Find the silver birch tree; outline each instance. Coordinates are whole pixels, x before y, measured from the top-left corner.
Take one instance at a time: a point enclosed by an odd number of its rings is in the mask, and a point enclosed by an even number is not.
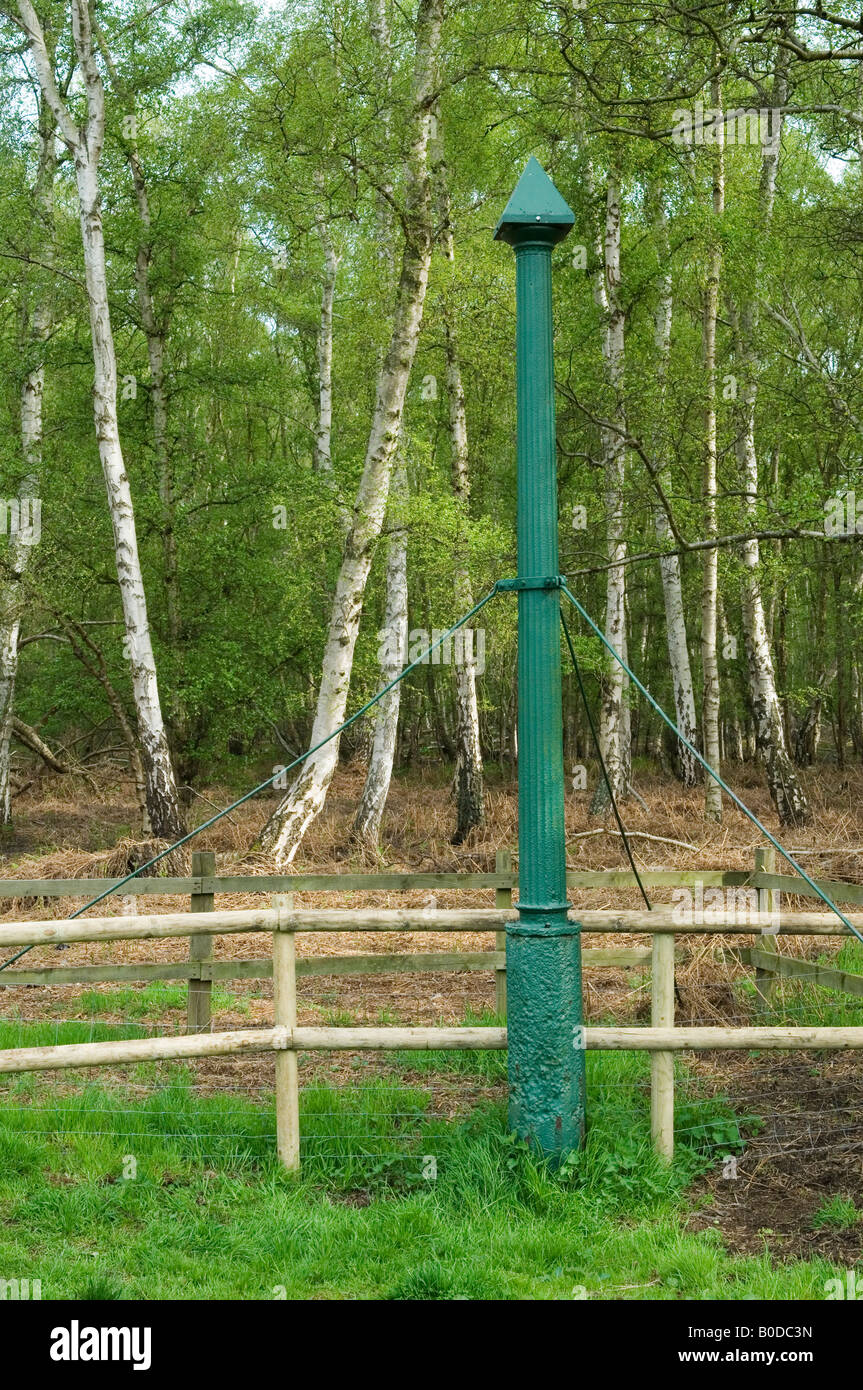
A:
[[[390,480],[399,441],[406,393],[421,327],[432,247],[428,146],[442,24],[442,0],[420,0],[417,13],[410,146],[405,169],[404,243],[389,346],[379,374],[377,394],[363,469],[336,587],[326,641],[311,746],[330,740],[306,760],[301,772],[261,832],[261,845],[282,865],[292,862],[309,825],[322,809],[338,758],[338,739],[330,737],[344,721],[356,643],[367,581],[385,517]]]
[[[669,555],[659,560],[666,620],[666,638],[674,694],[676,721],[681,733],[694,745],[697,737],[695,700],[689,654],[680,562],[678,555]],[[660,420],[664,419],[667,403],[667,379],[671,340],[673,305],[673,280],[667,218],[661,188],[654,189],[654,227],[660,263],[659,295],[654,320],[654,342],[657,364]],[[694,786],[698,778],[698,765],[694,755],[679,741],[677,747],[676,772],[684,786]],[[668,495],[669,471],[665,457],[666,438],[664,427],[660,426],[657,440],[660,451],[658,462],[660,484]],[[662,543],[669,532],[668,518],[658,502],[653,513],[657,537]]]
[[[743,543],[742,617],[746,649],[749,692],[755,730],[757,751],[765,766],[768,787],[782,825],[804,825],[809,817],[808,802],[788,751],[765,613],[760,576],[760,544],[754,536]],[[735,444],[735,452],[744,490],[746,516],[754,532],[758,524],[759,465],[756,444],[756,411],[760,369],[757,344],[759,305],[754,295],[730,307],[742,380],[740,418]],[[777,59],[773,90],[773,110],[769,134],[763,144],[758,199],[759,251],[751,279],[757,285],[761,275],[765,245],[772,221],[781,146],[782,110],[787,97],[787,56],[782,49]]]
[[[724,155],[724,123],[720,121],[710,128],[713,139],[711,168],[712,174],[710,241],[703,318],[703,352],[706,395],[702,489],[706,540],[718,535],[717,503],[717,465],[718,455],[717,404],[718,388],[716,348],[722,266],[721,222],[724,214],[725,186]],[[706,550],[703,564],[701,603],[702,713],[703,754],[708,764],[718,772],[720,768],[720,685],[717,643],[718,619],[718,549]],[[722,791],[711,776],[705,778],[705,816],[718,822],[722,819]],[[718,72],[711,82],[711,106],[719,112],[722,101],[722,80]]]
[[[404,459],[400,454],[394,466],[389,498],[385,616],[383,629],[378,632],[381,685],[382,690],[399,675],[405,664],[408,642],[407,538],[404,515],[408,496],[407,474]],[[376,707],[372,745],[364,787],[351,832],[360,841],[371,847],[377,845],[391,779],[397,744],[400,703],[400,686],[396,685],[384,695]]]
[[[483,774],[477,694],[477,666],[473,629],[465,628],[458,634],[454,664],[456,715],[456,765],[454,779],[456,807],[456,827],[452,842],[460,845],[474,827],[482,823],[484,812]],[[444,296],[443,313],[452,486],[457,509],[457,530],[453,585],[455,604],[459,616],[470,609],[474,602],[469,565],[468,527],[470,502],[470,456],[465,395],[456,318],[448,298]],[[434,172],[442,250],[451,267],[455,261],[455,246],[443,131],[439,126]]]
[[[93,405],[95,429],[113,526],[115,558],[125,626],[125,641],[144,765],[151,833],[160,838],[175,839],[182,831],[175,781],[162,715],[130,487],[119,436],[117,404],[117,366],[110,314],[99,174],[105,130],[105,93],[94,51],[94,37],[87,0],[71,0],[72,31],[75,55],[85,97],[85,117],[79,125],[60,94],[42,28],[31,0],[18,0],[18,10],[44,99],[52,111],[59,133],[73,160],[77,188],[94,367]]]
[[[34,301],[28,304],[26,286],[24,311],[26,368],[20,398],[22,474],[17,491],[17,525],[10,535],[5,571],[0,576],[0,825],[11,821],[11,742],[18,661],[18,645],[22,613],[21,586],[38,536],[33,525],[34,509],[39,503],[44,425],[43,398],[45,375],[44,353],[53,325],[53,296],[43,276],[36,286]],[[38,148],[37,167],[32,196],[33,223],[36,233],[35,256],[50,274],[54,256],[54,187],[57,164],[55,120],[44,97],[39,103],[37,130]]]
[[[410,491],[401,430],[389,500],[384,627],[377,633],[381,692],[385,690],[402,670],[407,656],[408,626],[407,531],[404,518]],[[352,836],[369,848],[377,847],[397,749],[402,686],[398,684],[384,694],[373,712],[373,733],[365,783],[352,827]],[[391,40],[387,0],[374,0],[369,24],[379,60],[381,86],[385,94],[382,128],[385,150],[389,148],[391,129]],[[377,200],[377,232],[379,239],[379,256],[384,272],[385,294],[390,299],[395,283],[394,231],[392,205],[393,182],[387,178]]]
[[[619,172],[612,170],[607,179],[604,232],[600,244],[600,269],[596,277],[594,296],[603,318],[603,357],[606,379],[612,400],[609,423],[603,426],[601,436],[607,547],[609,563],[606,592],[605,636],[620,658],[627,660],[625,560],[626,550],[623,503],[626,457],[623,385],[625,358],[625,315],[620,296],[621,274],[621,216]],[[615,799],[623,797],[629,789],[631,764],[630,713],[626,697],[628,681],[618,661],[609,654],[603,679],[599,737],[608,776]],[[590,807],[593,816],[607,811],[609,802],[605,780],[600,777]]]

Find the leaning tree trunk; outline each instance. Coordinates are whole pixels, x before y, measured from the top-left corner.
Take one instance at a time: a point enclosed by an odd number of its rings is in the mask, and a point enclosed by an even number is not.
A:
[[[684,736],[693,746],[697,738],[695,701],[690,663],[679,556],[672,555],[661,558],[660,565],[666,621],[667,648],[672,679],[677,726]],[[660,294],[654,322],[654,342],[657,356],[658,394],[657,407],[660,423],[657,433],[659,477],[664,495],[669,495],[669,472],[665,462],[666,437],[663,423],[666,409],[666,387],[671,341],[672,313],[673,308],[671,258],[667,221],[661,190],[656,190],[655,228],[661,265]],[[684,786],[693,787],[698,779],[699,765],[694,755],[682,742],[677,741],[676,774]],[[660,503],[654,509],[656,535],[662,543],[669,534],[668,519]]]
[[[74,160],[94,363],[93,403],[95,428],[113,527],[115,558],[125,624],[125,639],[146,779],[148,811],[154,837],[175,839],[183,832],[172,766],[162,717],[130,487],[119,438],[117,406],[117,366],[110,316],[99,181],[99,166],[105,130],[105,98],[102,80],[94,56],[90,14],[86,0],[72,0],[72,25],[76,57],[86,97],[86,120],[78,126],[59,92],[42,30],[30,0],[17,0],[42,91],[54,115],[60,133]]]
[[[17,493],[19,511],[17,531],[10,537],[6,571],[0,583],[0,825],[11,821],[11,741],[18,662],[18,642],[22,610],[21,586],[37,535],[32,528],[33,509],[39,492],[42,459],[43,421],[44,352],[54,319],[51,286],[43,282],[38,288],[34,305],[25,305],[25,322],[29,322],[25,352],[31,362],[21,388],[20,413],[23,472]],[[55,148],[55,121],[46,100],[42,99],[39,106],[39,152],[33,195],[34,226],[38,229],[39,245],[35,252],[50,274],[54,249],[54,182],[57,164]]]
[[[602,264],[594,294],[605,320],[603,350],[606,378],[613,400],[610,423],[602,429],[603,464],[608,555],[612,565],[607,575],[605,638],[623,661],[627,660],[625,568],[624,491],[626,453],[623,390],[625,314],[620,299],[621,269],[620,265],[621,219],[619,176],[613,171],[608,178]],[[629,682],[618,660],[609,654],[603,679],[600,727],[600,743],[612,792],[617,801],[629,790],[631,753],[629,708],[626,697]],[[590,808],[592,816],[604,813],[610,804],[605,779],[599,779]]]
[[[149,370],[149,392],[153,447],[157,472],[160,503],[160,522],[167,629],[176,664],[174,689],[170,696],[168,721],[181,759],[188,740],[189,723],[181,692],[183,684],[182,624],[180,602],[174,462],[170,445],[168,423],[168,386],[165,364],[167,334],[175,296],[172,292],[164,296],[162,313],[158,313],[153,284],[153,260],[155,248],[149,191],[133,125],[132,132],[121,139],[132,178],[141,227],[134,272],[141,325],[146,340]],[[125,83],[114,63],[106,36],[94,19],[93,32],[109,74],[115,94],[121,98],[128,113],[135,115],[135,94]]]
[[[310,746],[330,740],[311,756],[262,831],[261,844],[282,866],[292,861],[309,825],[322,809],[338,757],[338,738],[331,737],[344,721],[355,648],[368,575],[385,516],[389,483],[399,439],[406,393],[421,326],[432,246],[428,161],[430,108],[434,93],[441,26],[442,0],[420,0],[417,17],[411,148],[406,171],[405,240],[390,343],[381,371],[365,462],[337,584],[322,664],[322,676]]]
[[[119,581],[136,714],[146,776],[148,811],[154,837],[175,839],[183,833],[172,766],[161,711],[155,660],[152,646],[130,486],[120,445],[117,415],[117,370],[109,313],[101,214],[96,170],[90,161],[76,161],[95,372],[94,389],[94,416],[114,535],[116,566]]]
[[[130,139],[125,150],[132,177],[143,233],[136,253],[135,278],[141,323],[146,340],[150,375],[150,396],[153,442],[158,477],[161,508],[160,524],[168,631],[173,646],[179,643],[181,621],[180,614],[173,464],[168,437],[168,397],[165,368],[166,327],[157,313],[152,284],[153,241],[149,194],[136,140]]]
[[[384,629],[378,633],[381,692],[396,679],[406,660],[408,633],[407,532],[403,523],[408,496],[408,482],[400,438],[393,474],[390,509],[390,539],[387,546],[386,587]],[[381,699],[374,712],[374,731],[364,786],[352,827],[352,837],[371,849],[377,847],[396,754],[401,703],[401,684],[397,684]],[[381,84],[387,96],[382,115],[383,137],[388,144],[390,135],[391,67],[391,42],[386,0],[374,0],[370,23],[371,33],[377,47]],[[396,269],[393,248],[392,183],[379,191],[377,202],[377,234],[380,259],[384,269],[384,299],[392,303]],[[322,334],[324,329],[328,281],[325,281],[321,318]],[[319,351],[319,368],[323,384],[325,367]],[[332,351],[332,313],[329,317],[329,346]],[[345,534],[350,528],[350,516],[345,509]]]
[[[407,535],[404,519],[408,488],[405,462],[400,457],[394,468],[390,499],[390,533],[387,554],[386,597],[384,628],[379,632],[381,689],[385,689],[402,671],[406,659],[408,636]],[[401,687],[398,683],[376,705],[373,742],[363,792],[352,827],[353,836],[370,847],[376,846],[379,840],[381,822],[389,790],[397,742]]]
[[[825,693],[835,682],[839,664],[834,660],[831,664],[822,666],[815,679],[815,691],[799,720],[793,742],[794,760],[798,767],[814,766],[822,734],[822,723]]]
[[[146,782],[139,744],[123,703],[109,676],[106,661],[101,650],[89,634],[85,626],[59,610],[56,616],[66,632],[73,653],[85,669],[101,686],[127,749],[130,770],[134,781],[142,838],[149,839],[152,834],[146,798]]]

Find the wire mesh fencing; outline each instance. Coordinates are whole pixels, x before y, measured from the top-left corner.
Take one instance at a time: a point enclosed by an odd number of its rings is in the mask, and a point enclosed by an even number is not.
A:
[[[0,1143],[41,1154],[42,1161],[62,1164],[64,1154],[86,1155],[119,1175],[142,1166],[208,1165],[222,1169],[264,1168],[275,1163],[274,1055],[267,1052],[40,1072],[0,1077]],[[448,1130],[483,1107],[501,1107],[505,1100],[505,1055],[485,1053],[395,1053],[333,1051],[304,1053],[299,1056],[301,1155],[304,1175],[344,1187],[404,1186],[434,1180]],[[187,983],[153,980],[145,984],[6,986],[0,994],[0,1049],[10,1049],[176,1036],[187,1032]],[[299,980],[299,1022],[332,1026],[415,1022],[418,1016],[434,1022],[487,1022],[491,1014],[472,1015],[471,1004],[494,1003],[494,973],[485,971],[481,988],[473,978],[446,998],[446,978],[418,975],[363,979],[318,977]],[[274,1012],[272,978],[247,978],[214,983],[209,1001],[213,1032],[273,1025]]]
[[[857,1055],[738,1052],[675,1058],[676,1170],[699,1187],[696,1221],[736,1231],[741,1249],[758,1249],[764,1231],[782,1229],[794,1248],[854,1252],[856,1204],[863,1168],[863,1083]],[[0,1143],[6,1164],[38,1163],[58,1176],[82,1164],[98,1170],[107,1184],[142,1175],[160,1183],[180,1182],[183,1172],[264,1173],[277,1170],[273,1054],[265,1053],[0,1077]],[[499,1052],[308,1052],[299,1054],[301,1177],[349,1203],[364,1205],[378,1193],[425,1191],[465,1158],[465,1136],[506,1132],[506,1056]],[[780,953],[797,963],[794,976],[770,975],[768,990],[736,951],[744,943],[680,937],[676,978],[678,1023],[731,1025],[761,1023],[863,1025],[863,997],[825,986],[824,970],[858,972],[863,954],[856,942],[781,938]],[[30,986],[8,984],[0,993],[0,1046],[6,1048],[176,1036],[189,1026],[187,979]],[[299,975],[298,1023],[328,1026],[489,1023],[495,1019],[495,970],[430,973]],[[645,1184],[666,1182],[650,1155],[650,1054],[614,1052],[588,1056],[588,1136],[585,1151],[569,1165],[564,1180],[637,1195]],[[208,1010],[213,1031],[272,1026],[274,1009],[267,940],[217,936],[214,959],[258,970],[245,956],[260,956],[260,973],[208,981]],[[586,1019],[594,1023],[648,1023],[652,973],[647,959],[633,969],[587,967],[585,974]],[[381,940],[309,938],[316,971],[329,952],[382,947]],[[159,949],[159,961],[187,959],[187,943],[179,940]],[[89,963],[112,960],[108,946],[86,952]],[[154,954],[153,943],[138,942],[141,961]],[[475,950],[488,945],[487,937],[460,942]],[[55,960],[75,960],[76,947]],[[407,937],[399,948],[420,949]]]

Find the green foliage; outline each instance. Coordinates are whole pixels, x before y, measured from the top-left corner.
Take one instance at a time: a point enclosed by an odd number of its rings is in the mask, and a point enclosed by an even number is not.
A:
[[[100,19],[112,51],[102,178],[114,331],[121,382],[120,427],[132,488],[163,699],[183,782],[236,775],[238,758],[271,768],[306,739],[342,542],[339,505],[351,504],[363,463],[401,246],[414,33],[412,12],[389,6],[390,56],[384,63],[363,2],[258,8],[251,0],[211,0],[193,7],[101,4]],[[863,491],[856,422],[861,416],[859,170],[854,148],[857,95],[826,92],[821,64],[789,62],[795,117],[786,119],[772,226],[762,226],[759,148],[730,144],[725,153],[725,215],[713,217],[711,148],[686,154],[669,137],[675,111],[713,72],[712,38],[657,13],[633,43],[614,6],[599,0],[590,18],[507,0],[496,17],[475,3],[447,14],[436,151],[446,159],[455,257],[436,247],[402,432],[409,477],[409,623],[414,630],[446,626],[456,617],[452,578],[456,557],[466,556],[475,594],[514,569],[513,259],[489,234],[528,152],[539,154],[577,215],[574,233],[554,254],[561,564],[594,614],[604,608],[606,519],[599,473],[602,421],[614,403],[602,357],[602,314],[595,297],[604,181],[612,167],[622,176],[622,303],[626,318],[625,414],[632,441],[621,503],[630,554],[657,549],[654,467],[661,466],[679,534],[690,542],[703,535],[704,379],[701,336],[707,250],[721,244],[723,300],[733,302],[758,278],[758,526],[819,532],[831,493]],[[31,190],[34,163],[32,87],[11,62],[0,129],[0,366],[0,496],[13,496],[20,475],[19,390],[32,353],[21,333],[30,306],[50,291],[56,322],[45,351],[43,537],[28,575],[24,638],[55,629],[57,612],[86,621],[124,704],[131,704],[103,486],[92,434],[89,326],[80,289],[80,245],[72,163],[62,161],[56,178],[56,275],[47,274],[34,242]],[[797,716],[819,698],[829,718],[846,701],[840,734],[860,745],[859,668],[844,639],[860,625],[861,596],[847,548],[810,539],[761,546],[761,580],[782,696]],[[111,747],[104,692],[63,641],[23,645],[17,692],[21,716],[57,743],[74,731]],[[505,715],[511,706],[516,604],[502,600],[485,610],[487,668],[478,685],[484,745],[491,757],[508,755]],[[339,258],[334,315],[332,488],[314,468],[323,226]],[[673,695],[662,639],[660,570],[653,563],[630,570],[630,625],[640,673],[666,706]],[[154,443],[151,369],[134,275],[142,246],[166,356],[169,493]],[[438,754],[441,733],[429,711],[430,680],[444,730],[453,723],[451,673],[440,666],[408,678],[402,710],[412,749]],[[457,334],[466,398],[472,497],[465,517],[453,496],[445,344],[447,323]],[[733,452],[740,430],[739,396],[721,394],[719,533],[733,536],[749,525]],[[377,635],[384,618],[384,563],[373,560],[350,696],[359,705],[378,685]],[[724,83],[725,106],[761,106],[776,48],[747,37]],[[732,546],[720,552],[720,583],[729,633],[740,635],[740,557]],[[724,717],[748,718],[742,643],[722,667]],[[658,392],[655,314],[668,271],[674,299],[670,359]],[[722,314],[716,368],[723,389],[738,370],[732,323]],[[144,228],[127,161],[131,118],[152,216]],[[686,613],[699,612],[701,554],[680,559]],[[176,541],[178,627],[169,623],[165,527]],[[660,190],[669,215],[670,263],[653,226]],[[60,59],[69,51],[66,11],[54,7]],[[600,669],[596,645],[577,636],[586,669]],[[391,200],[390,246],[382,245],[382,198]],[[717,21],[729,43],[740,22],[731,10]],[[831,682],[823,653],[836,653],[841,675]],[[698,680],[697,621],[688,634]],[[364,736],[359,729],[343,742],[348,755]]]

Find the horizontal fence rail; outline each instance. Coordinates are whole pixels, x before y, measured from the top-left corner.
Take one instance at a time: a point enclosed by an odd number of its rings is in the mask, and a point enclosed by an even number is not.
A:
[[[802,979],[830,990],[863,996],[863,975],[842,971],[807,960],[799,960],[772,952],[751,948],[740,952],[741,961],[778,978]]]
[[[443,1050],[506,1049],[506,1027],[297,1027],[296,978],[443,971],[495,971],[497,1013],[506,1014],[505,926],[515,919],[517,880],[507,851],[498,851],[495,873],[363,874],[219,877],[212,852],[195,852],[190,877],[140,879],[127,886],[137,895],[191,895],[191,911],[42,921],[0,923],[0,951],[25,947],[189,938],[188,961],[19,968],[0,973],[0,989],[26,985],[101,984],[132,981],[187,980],[190,989],[186,1035],[8,1049],[0,1052],[0,1074],[272,1052],[276,1058],[277,1149],[286,1168],[299,1167],[298,1052],[318,1050]],[[779,909],[779,897],[818,897],[802,880],[776,874],[774,851],[756,851],[754,872],[649,870],[641,876],[648,887],[759,889],[757,912],[750,897],[729,895],[726,905],[709,906],[689,922],[679,906],[659,903],[652,909],[571,909],[570,917],[587,934],[647,935],[652,946],[585,948],[585,966],[650,969],[653,997],[650,1027],[585,1026],[573,1044],[588,1050],[631,1050],[651,1053],[651,1134],[658,1153],[670,1159],[674,1141],[674,1054],[702,1051],[796,1049],[861,1050],[863,1027],[782,1026],[720,1027],[674,1026],[675,962],[691,958],[692,950],[676,946],[675,936],[757,936],[757,943],[715,950],[716,957],[755,968],[757,1015],[768,1011],[778,979],[802,980],[863,998],[863,975],[780,954],[778,942],[782,937],[849,938],[847,927],[829,912]],[[296,958],[295,934],[318,933],[495,933],[494,949],[474,951],[410,951]],[[296,908],[295,893],[402,892],[495,890],[494,908]],[[211,989],[214,981],[274,978],[274,1027],[210,1032]],[[30,899],[91,896],[111,885],[106,879],[0,880],[0,897]],[[212,958],[215,935],[265,933],[272,937],[272,954],[246,960]],[[633,888],[636,880],[629,871],[569,872],[569,888]],[[216,894],[276,893],[268,907],[216,909]],[[823,880],[820,886],[836,901],[863,905],[863,886]],[[847,914],[863,930],[863,912]]]
[[[443,873],[418,873],[300,874],[288,876],[232,876],[194,875],[186,877],[142,877],[127,883],[127,896],[148,895],[171,896],[240,894],[376,892],[518,890],[518,875],[512,872]],[[706,870],[644,870],[639,875],[645,887],[750,887],[778,891],[788,896],[818,899],[818,893],[800,878],[756,871]],[[92,897],[125,880],[101,878],[53,879],[39,880],[0,879],[0,898],[71,898]],[[567,872],[567,886],[572,889],[613,888],[638,888],[630,870],[572,871]],[[816,879],[817,886],[835,901],[863,904],[863,885],[824,879]]]
[[[189,877],[140,877],[129,882],[129,895],[241,894],[370,892],[515,890],[518,886],[518,875],[511,871],[489,872],[300,874],[285,876],[235,876],[193,875]],[[20,880],[0,879],[0,897],[93,897],[113,884],[106,878],[75,879]],[[677,886],[689,880],[710,886],[750,884],[753,875],[744,871],[704,871],[701,875],[662,870],[645,872],[641,879],[649,886]],[[631,871],[612,870],[608,871],[571,871],[566,875],[569,887],[636,887]],[[125,881],[118,877],[114,886]]]
[[[268,909],[215,910],[209,913],[170,913],[148,916],[129,916],[40,921],[0,925],[0,948],[30,945],[182,937],[198,934],[230,934],[277,931],[374,933],[379,932],[477,932],[502,930],[513,919],[513,910],[487,909],[323,909],[300,910]],[[688,935],[730,934],[776,936],[799,935],[851,937],[851,933],[838,919],[825,912],[783,912],[780,925],[770,913],[754,913],[743,922],[722,917],[708,922],[680,923],[674,909],[661,906],[651,910],[572,910],[569,917],[588,933],[650,934],[661,933]],[[849,921],[863,929],[863,914],[849,914]]]
[[[490,1026],[472,1027],[289,1027],[279,1026],[214,1033],[0,1050],[0,1074],[126,1064],[144,1061],[169,1060],[260,1051],[369,1050],[377,1051],[502,1050],[507,1047],[507,1028]],[[705,1026],[657,1027],[585,1026],[574,1044],[585,1050],[669,1052],[732,1050],[863,1050],[863,1027],[750,1027],[732,1028]]]
[[[0,974],[0,988],[16,985],[47,986],[69,984],[127,983],[163,980],[204,980],[269,979],[273,972],[272,961],[267,956],[244,960],[232,959],[119,965],[83,965],[32,970],[15,969]],[[381,953],[299,958],[295,970],[298,977],[371,976],[393,974],[493,971],[506,972],[505,950],[496,949],[477,952],[432,952],[388,954]],[[584,967],[627,969],[649,965],[653,956],[650,948],[587,948],[581,953]],[[677,947],[674,958],[681,963],[691,957],[690,951]],[[744,950],[733,954],[737,962],[749,964],[750,952]]]

